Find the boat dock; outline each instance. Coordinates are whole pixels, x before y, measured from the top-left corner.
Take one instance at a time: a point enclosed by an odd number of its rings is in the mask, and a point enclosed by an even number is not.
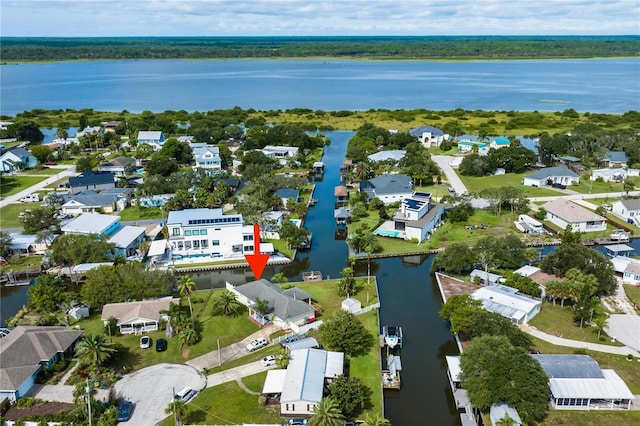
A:
[[[400,372],[402,369],[401,360],[399,356],[394,355],[390,354],[387,359],[387,369],[381,370],[382,385],[384,389],[392,389],[399,390],[401,386],[400,376]]]
[[[321,281],[323,280],[323,276],[321,272],[319,271],[308,271],[302,273],[302,279],[304,282],[315,281]]]

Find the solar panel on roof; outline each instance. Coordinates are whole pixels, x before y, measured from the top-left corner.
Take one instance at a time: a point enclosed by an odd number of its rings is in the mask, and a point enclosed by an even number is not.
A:
[[[431,196],[431,194],[430,193],[422,192],[415,192],[414,195],[417,196],[421,197],[430,198]]]
[[[405,199],[405,203],[407,204],[408,208],[413,209],[418,209],[426,203],[423,201],[416,200],[412,199]]]

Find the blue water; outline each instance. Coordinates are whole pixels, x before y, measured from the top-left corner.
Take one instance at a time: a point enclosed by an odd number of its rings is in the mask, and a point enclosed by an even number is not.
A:
[[[176,60],[138,61],[60,62],[56,63],[9,65],[2,66],[0,77],[0,113],[10,115],[36,108],[52,109],[83,108],[111,111],[173,110],[202,111],[235,107],[269,110],[301,107],[328,110],[406,109],[422,108],[436,110],[464,109],[561,111],[570,108],[580,111],[618,113],[640,109],[640,58],[623,58],[617,59],[542,60],[439,62],[432,61],[264,60],[187,61]]]

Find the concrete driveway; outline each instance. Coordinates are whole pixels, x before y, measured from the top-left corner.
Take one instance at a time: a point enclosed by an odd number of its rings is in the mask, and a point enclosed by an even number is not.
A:
[[[167,416],[164,411],[172,399],[174,393],[187,386],[199,391],[205,387],[208,380],[193,367],[181,364],[172,364],[164,363],[148,367],[127,375],[117,382],[114,387],[117,397],[132,401],[135,405],[129,424],[140,426],[154,426]]]
[[[16,203],[20,203],[20,199],[29,194],[42,189],[63,178],[76,176],[79,174],[75,172],[75,165],[70,166],[53,166],[52,168],[60,169],[59,173],[52,175],[43,181],[36,184],[13,195],[5,197],[0,200],[0,208],[4,207],[9,204]]]
[[[449,184],[455,191],[457,195],[461,195],[467,192],[467,190],[464,184],[453,169],[450,164],[454,157],[453,156],[439,155],[432,155],[431,157],[437,164],[444,173]]]

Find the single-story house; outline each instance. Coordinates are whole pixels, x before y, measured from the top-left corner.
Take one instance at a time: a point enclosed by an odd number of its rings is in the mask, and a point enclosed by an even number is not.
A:
[[[96,234],[102,237],[108,237],[116,231],[120,226],[120,217],[118,216],[92,213],[86,213],[79,216],[73,220],[62,226],[61,231],[65,234],[86,234],[84,235]]]
[[[562,278],[555,276],[555,275],[543,272],[541,269],[530,265],[526,265],[522,267],[513,272],[529,278],[543,289],[543,296],[544,294],[544,288],[546,285],[546,283],[552,280],[562,280]]]
[[[86,126],[86,127],[80,130],[78,130],[75,136],[76,138],[80,138],[86,135],[93,134],[99,134],[103,132],[103,128],[100,126]]]
[[[42,254],[50,247],[52,243],[57,238],[56,234],[48,236],[42,241],[38,241],[39,239],[37,235],[31,235],[15,234],[11,236],[11,242],[9,246],[9,253],[13,256],[28,256],[32,254]]]
[[[483,286],[490,285],[494,285],[503,283],[507,280],[503,276],[491,273],[488,273],[483,270],[478,269],[474,269],[470,274],[470,280],[475,283],[477,279]]]
[[[560,198],[545,203],[542,207],[547,211],[545,219],[553,223],[564,230],[570,224],[573,232],[579,231],[582,232],[597,232],[606,230],[606,219],[595,213],[567,200]]]
[[[611,260],[613,265],[614,271],[622,275],[623,283],[635,285],[640,285],[640,260],[635,259],[627,256],[614,256]]]
[[[235,294],[238,301],[249,308],[249,317],[262,326],[272,322],[284,329],[300,326],[315,320],[315,309],[311,304],[311,296],[301,290],[294,287],[285,291],[265,279],[259,280],[237,286],[226,281],[226,288]],[[254,309],[259,299],[267,302],[268,313],[262,313]]]
[[[575,183],[579,183],[580,179],[579,175],[566,167],[557,166],[553,167],[545,168],[539,170],[524,177],[523,184],[524,186],[541,187],[545,185],[550,185],[554,183],[569,186]]]
[[[490,405],[490,413],[489,413],[491,424],[492,426],[505,425],[504,421],[507,419],[511,419],[511,423],[507,426],[522,426],[522,421],[516,409],[503,402],[495,404]]]
[[[610,151],[601,161],[602,167],[617,168],[627,168],[627,163],[629,158],[626,152],[622,151]]]
[[[391,161],[396,163],[400,161],[405,155],[407,151],[401,150],[386,150],[384,151],[380,151],[376,153],[369,155],[368,156],[369,161],[374,162],[378,162]]]
[[[539,312],[541,307],[541,301],[533,299],[516,294],[518,290],[504,285],[489,285],[491,286],[482,287],[471,294],[471,297],[476,300],[480,300],[484,309],[491,312],[497,313],[517,324],[525,324]]]
[[[70,196],[65,196],[65,201],[61,208],[62,213],[73,216],[77,216],[83,213],[96,213],[97,209],[104,213],[112,213],[117,210],[117,202],[118,198],[116,195],[110,194],[97,193],[90,190],[86,190]]]
[[[0,171],[7,173],[36,167],[38,162],[37,158],[26,149],[20,146],[15,146],[3,149],[0,153]]]
[[[283,188],[275,191],[274,195],[278,196],[281,200],[283,206],[286,207],[289,200],[293,200],[294,202],[298,202],[299,198],[299,192],[297,189],[287,188]]]
[[[442,130],[432,126],[425,125],[420,127],[414,128],[409,131],[410,135],[417,137],[423,146],[428,147],[437,147],[441,145],[443,141],[448,140],[449,135],[444,133]]]
[[[483,142],[472,140],[459,140],[457,146],[461,153],[468,153],[474,151],[475,147],[477,147],[477,153],[482,156],[487,155],[489,150],[489,144]]]
[[[36,376],[41,369],[49,367],[62,359],[72,357],[75,344],[84,331],[80,330],[68,330],[64,327],[50,326],[17,326],[6,335],[0,339],[0,400],[7,398],[10,402],[14,402],[28,393],[35,383]]]
[[[113,173],[109,172],[99,172],[87,171],[75,177],[69,177],[69,186],[73,195],[85,190],[90,190],[99,191],[110,188],[115,188],[115,177]]]
[[[146,228],[139,226],[123,226],[117,230],[110,236],[108,241],[115,244],[116,256],[120,255],[126,258],[138,255],[137,254],[137,250],[141,243],[144,241]]]
[[[592,171],[590,178],[591,181],[595,181],[600,180],[604,182],[623,182],[626,178],[626,171],[623,169],[598,169]]]
[[[165,206],[168,201],[173,198],[175,194],[158,194],[160,195],[155,195],[147,197],[140,197],[135,203],[139,202],[141,207],[149,208],[154,207],[161,207]]]
[[[299,147],[279,146],[266,145],[261,151],[264,155],[269,158],[277,160],[281,164],[286,164],[288,160],[292,159],[296,157],[299,151]]]
[[[171,303],[179,304],[179,299],[175,299],[171,297],[167,297],[161,299],[132,302],[116,303],[107,304],[103,306],[101,317],[105,325],[111,317],[116,318],[118,327],[121,334],[129,334],[133,333],[138,334],[159,330],[159,323],[164,320],[168,320],[168,315],[161,312],[170,310]]]
[[[586,410],[595,409],[630,409],[634,396],[622,379],[614,370],[600,368],[597,362],[587,355],[545,354],[531,354],[540,364],[542,368],[549,377],[549,382],[551,405],[556,409]]]
[[[99,165],[98,170],[100,172],[110,172],[117,176],[123,176],[132,172],[136,166],[136,159],[134,158],[120,156],[118,157],[106,162]]]
[[[613,202],[611,212],[617,216],[625,220],[626,222],[635,224],[636,226],[640,226],[640,199],[622,199]]]
[[[359,191],[367,194],[369,199],[379,198],[385,204],[389,204],[400,201],[406,198],[410,198],[413,194],[411,178],[408,175],[400,174],[395,175],[387,174],[367,180],[361,181],[359,185]]]
[[[144,144],[148,144],[153,147],[156,151],[160,149],[166,140],[165,137],[161,131],[138,131],[137,141],[138,145]]]
[[[348,192],[348,188],[346,186],[340,185],[341,186],[336,186],[334,190],[334,195],[336,198],[336,202],[341,204],[347,202],[349,196]]]
[[[168,240],[163,238],[162,240],[156,240],[152,241],[147,252],[147,256],[149,264],[161,263],[167,258]]]
[[[328,383],[334,378],[344,374],[344,352],[330,352],[318,349],[304,349],[302,350],[293,350],[290,355],[290,360],[286,370],[269,370],[263,387],[262,394],[268,397],[279,397],[282,416],[311,416],[316,406],[324,396],[324,390]]]
[[[492,149],[499,149],[504,147],[508,147],[511,145],[511,141],[506,137],[498,137],[496,138],[490,142],[489,147]]]

